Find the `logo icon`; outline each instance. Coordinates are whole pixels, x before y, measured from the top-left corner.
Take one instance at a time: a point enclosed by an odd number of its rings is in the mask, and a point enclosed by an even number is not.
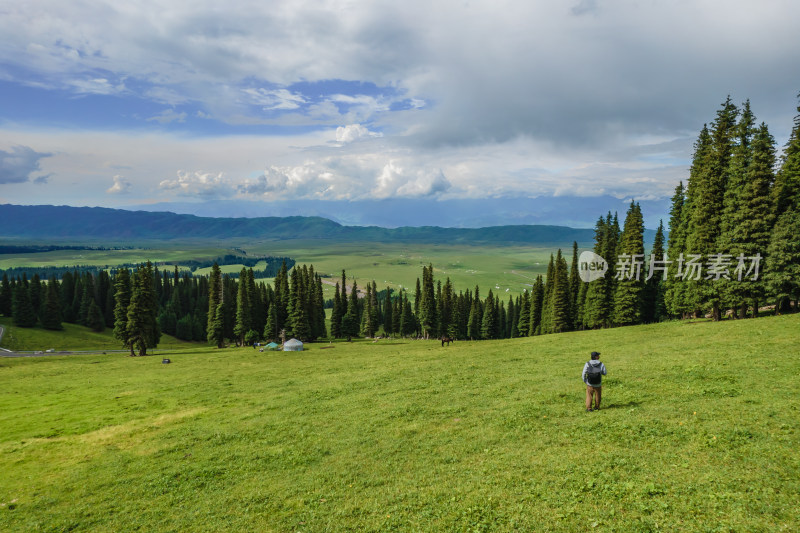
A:
[[[608,264],[605,259],[593,252],[589,251],[583,251],[579,258],[579,275],[582,281],[589,282],[603,278],[608,270]]]

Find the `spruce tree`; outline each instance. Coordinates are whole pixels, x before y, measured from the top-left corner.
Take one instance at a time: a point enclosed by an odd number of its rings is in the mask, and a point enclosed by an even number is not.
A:
[[[772,191],[772,212],[776,222],[772,230],[769,242],[764,277],[769,296],[776,300],[776,313],[785,312],[788,308],[788,302],[794,299],[796,311],[800,292],[800,240],[798,236],[800,232],[800,105],[798,105],[793,127],[788,141],[784,148],[780,169],[777,173]]]
[[[315,284],[313,292],[313,303],[315,311],[315,315],[314,339],[328,337],[328,334],[325,322],[326,316],[324,305],[324,297],[321,278],[318,274],[315,278]]]
[[[541,325],[544,300],[544,282],[541,275],[538,274],[531,292],[530,314],[528,336],[541,335]]]
[[[402,335],[402,329],[401,324],[403,313],[403,294],[402,290],[398,294],[398,296],[395,300],[394,304],[395,304],[394,308],[392,312],[392,326],[393,332]]]
[[[507,310],[505,338],[514,338],[518,336],[517,322],[518,316],[517,307],[512,296],[509,296],[509,300],[506,309]]]
[[[431,264],[428,268],[423,266],[423,275],[421,290],[421,300],[419,306],[418,317],[423,337],[427,339],[436,334],[437,325],[436,306],[434,287],[433,268]]]
[[[95,300],[94,295],[94,283],[93,276],[88,272],[86,272],[83,278],[82,293],[78,315],[78,323],[82,325],[87,325],[88,315],[91,304]]]
[[[468,320],[467,331],[467,335],[470,340],[480,339],[481,337],[480,303],[475,298],[471,305]]]
[[[530,328],[531,304],[530,294],[525,288],[520,299],[520,304],[519,315],[517,325],[518,336],[528,336]]]
[[[290,294],[290,311],[289,318],[287,322],[287,335],[290,335],[302,341],[308,341],[311,332],[308,319],[306,303],[307,297],[304,277],[302,274],[302,269],[295,266],[291,273]]]
[[[689,254],[700,255],[704,261],[717,252],[716,247],[721,231],[721,219],[724,208],[724,192],[729,180],[731,159],[735,142],[736,119],[739,111],[728,98],[717,113],[710,135],[710,147],[696,172],[694,166],[690,175],[689,192],[691,207],[687,229],[686,249]],[[699,279],[689,281],[686,290],[697,298],[693,303],[701,308],[710,308],[714,320],[720,320],[722,299],[721,285],[713,279],[706,279],[705,268]]]
[[[224,302],[220,299],[213,314],[209,312],[209,316],[213,316],[213,318],[208,325],[207,330],[207,338],[208,342],[214,344],[219,348],[223,348],[225,344],[225,322],[224,317],[225,309]]]
[[[30,282],[29,288],[32,305],[35,313],[39,318],[43,299],[43,292],[40,276],[36,272],[33,276]]]
[[[13,293],[13,322],[15,326],[28,328],[33,327],[37,324],[37,317],[31,301],[29,287],[26,287],[24,283],[17,283]]]
[[[796,207],[787,209],[780,217],[774,227],[768,248],[764,275],[766,287],[770,296],[775,299],[776,313],[780,314],[788,309],[788,302],[793,300],[795,304],[795,311],[800,297],[800,238],[800,204]]]
[[[497,322],[498,318],[497,316],[493,294],[491,288],[484,303],[484,311],[481,326],[481,334],[480,338],[485,339],[491,339],[495,338],[495,331],[497,327]]]
[[[651,261],[646,263],[647,271],[643,293],[642,321],[646,323],[657,322],[661,320],[665,317],[664,297],[664,271],[659,269],[667,265],[663,263],[664,259],[664,232],[663,221],[660,221],[656,234],[650,256]]]
[[[391,296],[391,288],[387,287],[385,299],[383,324],[385,333],[390,336],[394,333],[393,324],[394,315],[393,314],[393,304]]]
[[[584,323],[586,327],[592,329],[604,326],[607,316],[608,311],[605,305],[605,280],[610,276],[607,271],[605,277],[587,283],[586,293],[584,307]],[[608,264],[613,260],[612,258],[604,257],[605,249],[605,241],[608,234],[608,230],[606,220],[601,216],[595,226],[595,238],[594,253],[604,258]]]
[[[60,294],[58,281],[54,278],[48,281],[46,288],[44,301],[42,306],[41,317],[42,326],[46,329],[55,330],[59,330],[63,329],[61,318],[60,305]]]
[[[570,282],[567,264],[562,254],[561,249],[558,250],[555,262],[554,279],[551,299],[552,313],[552,324],[551,328],[552,332],[558,333],[570,330],[571,309],[570,308]]]
[[[132,290],[130,272],[127,268],[122,268],[117,271],[115,279],[115,298],[114,317],[115,317],[113,334],[114,338],[120,341],[124,347],[129,348],[131,356],[135,355],[133,346],[129,339],[127,331],[127,318],[131,295]]]
[[[553,290],[555,279],[555,259],[552,253],[551,253],[544,285],[542,305],[542,313],[540,327],[541,334],[548,334],[552,332],[553,320],[553,308],[552,304]]]
[[[130,344],[138,350],[138,355],[142,356],[146,355],[147,348],[153,348],[157,347],[161,334],[157,321],[157,301],[154,286],[154,280],[152,264],[149,260],[145,265],[137,267],[136,271],[133,276],[130,302],[127,315],[127,333]]]
[[[92,298],[87,316],[86,326],[97,332],[102,332],[105,328],[105,320],[101,309]]]
[[[644,249],[643,238],[644,230],[643,219],[639,205],[632,201],[627,212],[623,230],[618,247],[619,264],[620,268],[614,296],[614,308],[612,322],[618,325],[629,325],[641,323],[642,318],[642,312],[644,281],[645,276],[642,272],[644,264]],[[637,263],[642,265],[637,267]]]
[[[106,293],[106,300],[104,308],[104,316],[106,327],[110,328],[114,328],[115,318],[114,314],[115,300],[115,292],[114,285],[109,278],[109,287]]]
[[[674,192],[670,211],[669,234],[667,249],[667,260],[671,262],[666,265],[668,269],[664,276],[664,302],[667,315],[678,316],[688,311],[683,303],[682,280],[678,278],[679,257],[685,252],[685,238],[686,230],[683,212],[685,199],[685,190],[681,181]]]
[[[267,318],[265,326],[263,333],[263,337],[268,340],[272,340],[273,341],[277,339],[279,335],[279,331],[277,328],[276,305],[274,301],[270,303],[267,314]]]
[[[350,296],[347,303],[347,310],[342,319],[342,334],[347,337],[348,341],[353,337],[357,337],[359,333],[359,308],[357,293],[358,295],[357,281],[353,279]]]
[[[0,287],[0,314],[9,317],[12,315],[12,293],[10,283],[7,275],[4,271]]]
[[[342,338],[341,325],[341,319],[343,315],[343,307],[340,295],[340,287],[338,281],[335,286],[332,311],[331,312],[331,336],[334,338]]]
[[[573,250],[572,261],[569,276],[569,306],[570,310],[569,329],[578,329],[578,322],[577,318],[578,310],[578,298],[580,289],[581,281],[579,273],[579,267],[578,263],[579,259],[577,241],[573,241]]]
[[[215,260],[212,266],[209,278],[208,309],[207,316],[207,328],[208,335],[207,339],[209,343],[216,344],[219,349],[223,346],[223,340],[219,338],[219,332],[216,331],[217,326],[221,324],[223,328],[224,335],[224,322],[221,317],[217,317],[217,312],[220,308],[220,304],[222,297],[222,281],[220,268]]]
[[[247,287],[247,269],[243,267],[240,272],[237,294],[236,311],[236,320],[234,329],[234,333],[238,341],[239,345],[244,346],[245,341],[244,337],[252,327],[252,311],[249,298],[250,294]]]
[[[732,255],[732,271],[737,266],[739,257],[745,262],[750,263],[753,256],[765,257],[770,241],[771,233],[774,223],[770,194],[774,179],[773,169],[776,163],[774,140],[768,130],[766,124],[762,123],[754,135],[752,143],[752,159],[746,173],[746,180],[738,194],[737,211],[732,214],[733,226],[728,248],[723,252]],[[740,307],[739,316],[743,318],[747,307],[750,303],[756,316],[760,301],[766,297],[766,287],[763,277],[739,281],[738,276],[731,271],[731,280],[723,286],[730,305]]]
[[[69,323],[73,323],[76,321],[72,311],[72,302],[74,297],[75,287],[75,279],[72,273],[68,271],[62,275],[60,287],[60,304],[62,312],[62,320]]]
[[[375,328],[375,324],[373,321],[374,312],[372,306],[372,288],[369,282],[366,285],[366,292],[364,300],[365,309],[364,309],[360,326],[360,332],[363,337],[371,338],[374,334]]]

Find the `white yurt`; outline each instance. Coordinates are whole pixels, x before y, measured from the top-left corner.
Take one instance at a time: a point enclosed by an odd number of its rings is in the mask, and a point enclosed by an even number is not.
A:
[[[283,351],[303,351],[303,343],[295,338],[292,338],[284,343],[283,347]]]

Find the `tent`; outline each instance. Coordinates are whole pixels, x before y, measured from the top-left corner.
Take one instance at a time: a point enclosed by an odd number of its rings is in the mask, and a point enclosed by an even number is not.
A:
[[[270,343],[266,345],[266,349],[270,351],[275,351],[279,350],[279,346],[278,344],[274,342],[270,342]]]
[[[303,351],[303,343],[295,338],[292,338],[284,343],[283,347],[283,351]]]

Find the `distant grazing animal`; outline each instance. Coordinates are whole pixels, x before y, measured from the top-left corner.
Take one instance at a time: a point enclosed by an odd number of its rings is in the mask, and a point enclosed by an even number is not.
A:
[[[442,346],[444,346],[446,342],[447,343],[448,347],[450,342],[454,342],[455,340],[449,337],[445,336],[444,336],[441,338]]]

